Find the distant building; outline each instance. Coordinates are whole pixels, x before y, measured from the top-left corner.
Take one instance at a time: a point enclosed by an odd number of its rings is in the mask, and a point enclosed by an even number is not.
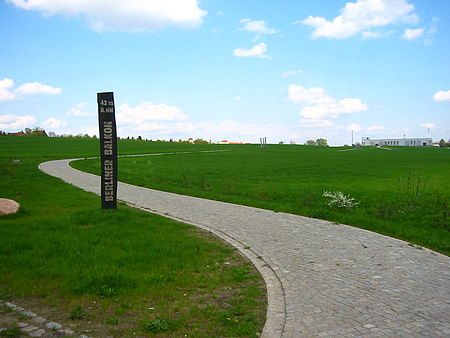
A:
[[[14,133],[9,133],[6,135],[11,136],[28,136],[22,131]]]
[[[363,146],[413,146],[417,147],[430,146],[434,145],[431,138],[409,138],[387,139],[372,139],[369,137],[363,137],[361,144]]]

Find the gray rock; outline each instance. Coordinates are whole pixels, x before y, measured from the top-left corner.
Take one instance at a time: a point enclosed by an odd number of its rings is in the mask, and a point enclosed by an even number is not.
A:
[[[34,319],[33,317],[33,322],[35,322],[37,324],[41,325],[45,323],[46,321],[46,319],[42,317],[35,317]]]
[[[23,332],[29,332],[39,329],[38,327],[31,325],[23,327],[20,330]]]
[[[45,331],[44,329],[40,329],[35,331],[34,331],[30,333],[29,332],[29,336],[34,337],[41,337],[44,333],[45,335]]]
[[[58,330],[62,328],[62,325],[58,323],[54,322],[48,322],[46,325],[47,328],[53,330]]]

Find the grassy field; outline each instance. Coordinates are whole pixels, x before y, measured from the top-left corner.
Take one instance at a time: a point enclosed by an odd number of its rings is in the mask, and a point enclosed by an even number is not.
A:
[[[255,269],[232,248],[213,237],[192,227],[121,205],[118,210],[100,211],[100,198],[64,183],[39,171],[37,167],[40,162],[55,158],[95,156],[98,152],[99,146],[97,139],[54,139],[35,137],[0,137],[0,197],[14,199],[22,205],[18,215],[0,216],[0,298],[9,300],[44,317],[60,323],[76,332],[98,337],[113,336],[168,336],[221,337],[254,336],[261,331],[265,318],[266,301],[264,283]],[[211,147],[178,144],[150,143],[123,140],[119,144],[121,153],[136,153],[211,149]],[[0,307],[0,320],[13,316],[6,307]],[[26,320],[19,315],[15,320]],[[9,332],[18,332],[12,328]]]
[[[254,145],[227,146],[228,152],[171,155],[154,157],[121,158],[119,162],[119,179],[125,182],[157,189],[303,215],[349,224],[398,238],[450,255],[450,188],[449,171],[450,149],[393,147],[391,151],[377,148],[364,148],[359,150],[285,145],[272,145],[265,151]],[[341,192],[354,199],[358,205],[348,208],[329,205],[330,199],[323,196],[324,191]],[[99,160],[73,162],[74,167],[95,173],[99,173]]]

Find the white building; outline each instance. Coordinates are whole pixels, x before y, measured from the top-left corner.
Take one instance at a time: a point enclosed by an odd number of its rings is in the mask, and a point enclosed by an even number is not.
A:
[[[361,144],[363,146],[414,146],[418,147],[427,146],[432,146],[432,138],[409,138],[387,139],[372,139],[369,137],[363,137]]]

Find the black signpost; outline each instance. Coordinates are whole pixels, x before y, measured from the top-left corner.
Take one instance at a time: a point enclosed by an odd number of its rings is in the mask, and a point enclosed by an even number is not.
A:
[[[101,165],[101,191],[102,209],[117,209],[117,187],[118,177],[117,154],[117,138],[115,116],[114,96],[112,92],[106,92],[104,93],[97,93],[97,98],[99,119],[100,141]]]

